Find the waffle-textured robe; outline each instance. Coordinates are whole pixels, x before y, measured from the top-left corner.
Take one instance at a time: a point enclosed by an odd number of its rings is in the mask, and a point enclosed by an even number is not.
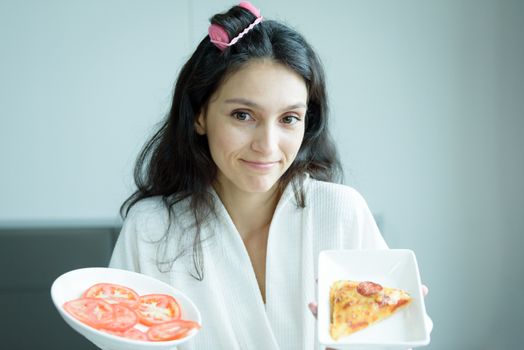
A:
[[[291,185],[285,190],[278,204],[270,226],[267,250],[266,271],[266,303],[263,301],[251,262],[242,240],[229,215],[216,193],[212,190],[219,216],[212,217],[202,230],[202,246],[205,277],[201,282],[189,275],[193,268],[191,239],[180,240],[176,237],[192,237],[189,226],[191,214],[187,211],[188,201],[179,202],[174,208],[178,218],[170,227],[172,238],[162,244],[157,243],[166,232],[168,219],[167,214],[159,197],[142,200],[133,207],[125,221],[112,256],[110,267],[126,269],[146,274],[170,284],[190,297],[200,310],[202,317],[202,329],[193,339],[177,348],[181,350],[212,350],[221,349],[234,350],[321,349],[316,336],[315,319],[308,308],[308,303],[316,300],[317,259],[319,251],[326,249],[388,249],[364,200],[359,193],[347,186],[323,182],[309,178],[305,180],[306,208],[298,208]],[[157,258],[171,257],[181,247],[188,247],[187,254],[176,260],[168,272],[160,272],[157,266]]]

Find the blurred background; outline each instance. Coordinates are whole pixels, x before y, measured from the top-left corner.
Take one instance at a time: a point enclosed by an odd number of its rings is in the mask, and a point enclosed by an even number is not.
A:
[[[364,194],[390,247],[414,249],[424,282],[431,288],[425,304],[435,324],[429,349],[523,349],[521,316],[524,312],[524,262],[521,251],[524,245],[524,1],[500,0],[297,1],[253,0],[267,18],[281,20],[302,32],[318,52],[326,68],[333,132],[344,163],[345,182]],[[80,337],[69,332],[52,309],[48,294],[51,280],[70,268],[107,263],[120,223],[118,207],[133,190],[132,167],[138,151],[168,110],[177,72],[207,31],[209,17],[236,3],[229,1],[46,0],[0,0],[0,276],[0,333],[11,349],[32,349],[37,340],[40,349],[57,349],[52,342],[68,333],[72,343]],[[64,333],[54,333],[50,344],[27,335],[27,326],[43,337],[47,330],[35,320],[44,318],[64,327]],[[23,312],[32,316],[13,326],[12,320]],[[33,309],[33,299],[50,304]]]

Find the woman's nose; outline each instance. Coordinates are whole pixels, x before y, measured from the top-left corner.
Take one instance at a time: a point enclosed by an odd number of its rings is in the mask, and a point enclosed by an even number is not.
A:
[[[257,152],[267,155],[274,153],[278,146],[278,133],[274,126],[268,125],[259,125],[255,130],[252,143],[252,149]]]

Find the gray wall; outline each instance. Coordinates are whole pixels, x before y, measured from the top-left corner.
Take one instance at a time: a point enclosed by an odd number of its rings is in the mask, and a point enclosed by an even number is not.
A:
[[[261,1],[255,2],[265,17],[283,20],[300,30],[318,50],[327,71],[334,131],[345,166],[346,182],[362,192],[379,219],[390,246],[410,248],[416,251],[424,281],[431,287],[426,306],[435,323],[430,349],[518,349],[524,301],[519,292],[524,288],[524,261],[518,254],[523,246],[524,144],[524,1],[445,1]],[[0,0],[0,226],[67,224],[87,225],[118,221],[117,208],[132,189],[131,168],[139,148],[168,107],[173,83],[181,64],[206,33],[209,16],[233,4],[228,1],[36,1]]]

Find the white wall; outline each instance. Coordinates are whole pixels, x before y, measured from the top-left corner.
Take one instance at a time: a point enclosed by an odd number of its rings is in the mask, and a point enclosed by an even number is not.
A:
[[[524,262],[519,253],[524,244],[523,226],[524,170],[524,2],[488,0],[322,1],[266,1],[254,2],[266,17],[284,20],[304,33],[318,50],[327,71],[334,131],[346,169],[346,182],[361,191],[382,223],[383,233],[391,246],[410,248],[416,251],[424,280],[431,288],[426,304],[435,324],[431,349],[519,349],[520,316],[524,311],[524,300],[518,292],[524,287]],[[131,169],[135,156],[153,126],[166,112],[178,68],[206,33],[209,17],[233,4],[228,1],[13,1],[0,0],[0,225],[20,225],[68,222],[90,224],[117,221],[117,208],[132,189]]]
[[[118,219],[118,207],[132,189],[131,169],[137,153],[152,127],[166,112],[177,71],[190,51],[188,7],[187,2],[159,1],[9,1],[1,0],[0,5],[0,115],[2,119],[0,131],[0,155],[2,162],[0,176],[0,222],[103,222],[111,222]]]

